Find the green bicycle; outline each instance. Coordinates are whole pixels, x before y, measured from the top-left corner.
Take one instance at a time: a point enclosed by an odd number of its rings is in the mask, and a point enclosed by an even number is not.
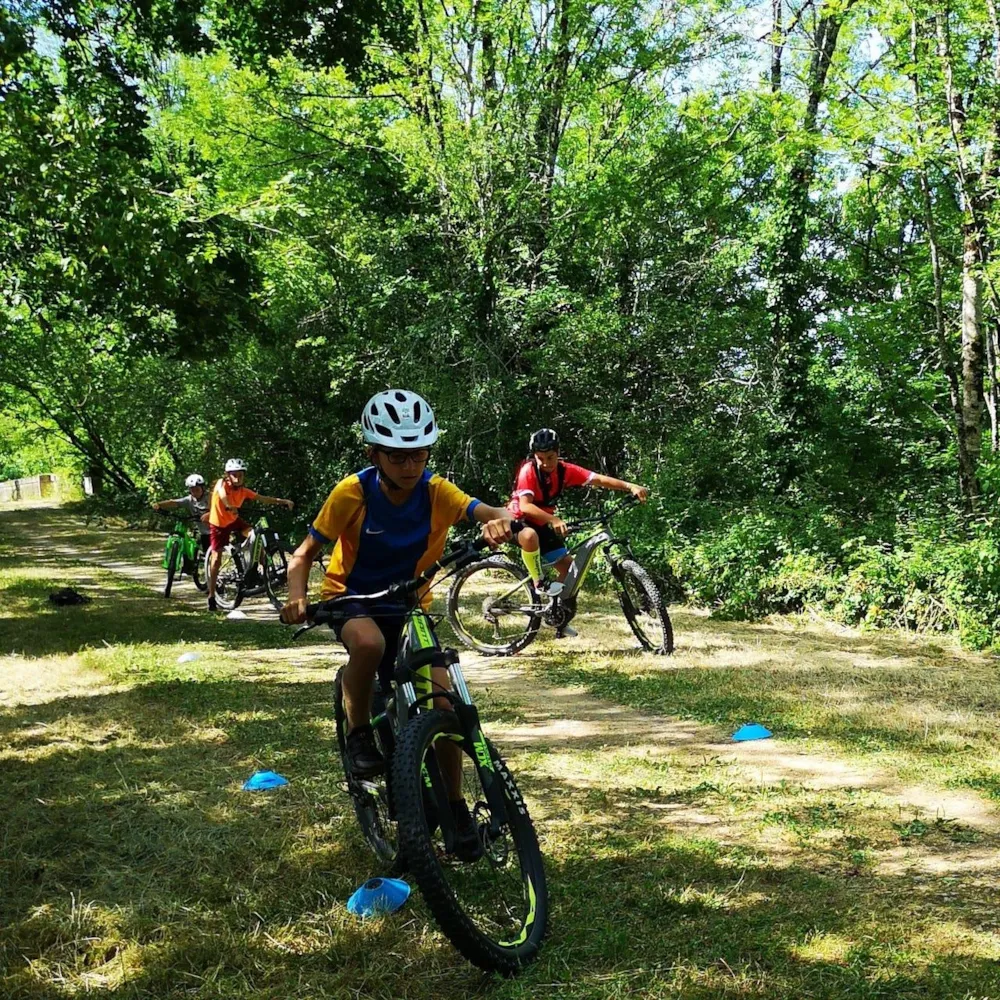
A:
[[[347,723],[342,704],[342,675],[335,681],[335,711],[338,740],[349,795],[366,841],[386,867],[409,870],[442,931],[468,960],[483,969],[513,976],[536,957],[546,931],[548,907],[547,884],[538,840],[526,806],[508,766],[484,733],[455,650],[441,647],[431,618],[420,606],[411,606],[415,595],[440,570],[477,561],[484,542],[458,546],[417,578],[371,595],[338,597],[307,608],[307,623],[294,633],[346,618],[343,603],[395,602],[406,616],[392,679],[386,689],[377,680],[371,724],[386,764],[384,775],[363,779],[352,775],[346,748]],[[453,742],[463,752],[462,790],[475,822],[481,850],[476,860],[461,862],[455,856],[456,831],[445,778],[434,747],[440,739]],[[452,690],[436,686],[431,674],[434,667],[447,668]],[[435,708],[434,701],[445,697],[452,710]]]
[[[162,512],[156,512],[166,516],[173,517],[175,522],[165,541],[162,563],[167,575],[163,593],[164,598],[169,598],[175,581],[185,574],[189,575],[197,588],[201,591],[207,590],[206,578],[202,571],[200,532],[189,527],[198,518],[190,517],[183,518]]]

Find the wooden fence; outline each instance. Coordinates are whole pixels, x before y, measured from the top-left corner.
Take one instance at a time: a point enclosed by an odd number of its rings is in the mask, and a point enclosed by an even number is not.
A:
[[[42,474],[36,476],[0,482],[0,502],[14,502],[24,500],[41,499],[55,496],[58,492],[58,477],[53,474]]]

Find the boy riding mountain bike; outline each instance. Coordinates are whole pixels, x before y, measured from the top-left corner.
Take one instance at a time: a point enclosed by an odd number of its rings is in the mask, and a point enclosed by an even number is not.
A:
[[[555,596],[562,587],[551,585],[546,589],[542,561],[554,567],[560,586],[573,562],[564,543],[568,525],[556,514],[556,502],[565,488],[593,486],[630,493],[644,503],[648,496],[648,488],[630,482],[599,474],[560,459],[558,433],[550,428],[541,428],[530,435],[528,455],[519,468],[508,509],[513,517],[522,519],[526,527],[516,535],[523,561],[537,591],[549,590]],[[556,638],[577,635],[576,631],[567,624],[556,630]]]
[[[161,511],[167,511],[177,509],[185,510],[190,517],[197,519],[200,536],[201,548],[203,552],[208,550],[210,537],[209,514],[209,497],[205,487],[205,479],[199,474],[193,473],[186,477],[185,484],[189,492],[186,496],[175,499],[155,502],[151,505],[154,510]]]
[[[506,509],[488,506],[426,468],[439,432],[432,409],[419,395],[405,390],[390,390],[373,395],[363,410],[361,424],[371,466],[337,483],[288,565],[289,600],[281,612],[282,622],[295,625],[306,620],[308,569],[324,545],[335,543],[321,594],[324,600],[340,595],[377,593],[394,583],[413,578],[441,559],[450,526],[472,518],[481,524],[484,538],[493,546],[511,538],[511,518]],[[399,604],[376,605],[359,602],[355,608],[348,604],[335,632],[350,656],[343,674],[343,701],[348,723],[347,752],[352,772],[359,777],[378,775],[385,765],[369,722],[375,675],[389,685],[407,609]],[[455,853],[461,860],[475,860],[481,853],[475,824],[461,792],[461,750],[445,739],[437,753],[446,780],[457,832]],[[451,688],[446,668],[434,667],[432,680],[443,689]],[[419,598],[426,608],[431,596],[426,587]],[[447,699],[437,699],[437,708],[451,709]]]
[[[242,459],[232,458],[225,463],[225,475],[216,482],[212,490],[209,516],[210,548],[207,601],[209,610],[214,611],[218,609],[216,598],[216,585],[223,552],[234,531],[245,538],[252,526],[239,516],[239,508],[246,500],[255,500],[261,504],[283,506],[290,511],[294,505],[293,501],[259,494],[244,485],[246,464]]]

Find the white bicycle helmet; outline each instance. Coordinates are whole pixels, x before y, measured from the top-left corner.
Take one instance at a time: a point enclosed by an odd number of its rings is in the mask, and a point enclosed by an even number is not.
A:
[[[244,460],[239,458],[229,458],[225,464],[225,472],[246,471],[246,464]]]
[[[185,481],[185,486],[190,489],[196,486],[204,486],[205,482],[204,478],[199,474],[190,474]]]
[[[392,389],[375,394],[364,407],[361,420],[364,440],[369,444],[402,449],[414,449],[432,446],[438,438],[439,432],[432,409],[423,398],[415,393],[405,390]]]

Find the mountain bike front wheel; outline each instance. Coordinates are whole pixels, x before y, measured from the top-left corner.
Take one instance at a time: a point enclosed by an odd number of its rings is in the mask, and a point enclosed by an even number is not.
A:
[[[219,606],[226,610],[231,610],[237,607],[242,601],[244,596],[243,585],[243,563],[240,555],[234,546],[228,545],[222,550],[218,576],[216,580],[216,599]],[[211,550],[205,555],[205,574],[207,579],[209,575],[209,563],[211,556]]]
[[[674,639],[672,625],[663,599],[656,585],[645,569],[633,560],[623,560],[613,572],[618,584],[619,600],[630,628],[644,650],[657,654],[665,655],[674,652]]]
[[[402,858],[444,934],[469,961],[485,970],[514,976],[536,957],[546,930],[548,902],[545,874],[537,837],[526,806],[507,766],[488,740],[474,748],[462,732],[454,712],[431,710],[417,714],[400,733],[393,764],[392,783]],[[438,819],[450,810],[448,790],[435,746],[456,746],[462,753],[462,792],[475,824],[480,855],[476,860],[459,861],[449,850]],[[503,804],[502,815],[494,816],[476,764],[477,756],[499,787]]]
[[[167,560],[167,575],[163,593],[164,598],[170,597],[174,580],[179,573],[182,560],[181,545],[176,541],[168,541],[167,545],[168,551]]]
[[[289,589],[288,584],[288,559],[292,549],[283,541],[279,540],[273,548],[265,552],[263,565],[261,569],[264,577],[264,584],[267,597],[274,608],[279,611],[287,601]]]
[[[205,572],[205,564],[200,552],[196,552],[194,556],[190,561],[190,573],[192,581],[197,589],[202,592],[207,591],[207,578]]]
[[[486,655],[511,655],[523,649],[536,638],[541,622],[539,601],[533,585],[526,572],[504,556],[497,555],[472,564],[455,575],[447,595],[447,612],[448,620],[460,641]]]

